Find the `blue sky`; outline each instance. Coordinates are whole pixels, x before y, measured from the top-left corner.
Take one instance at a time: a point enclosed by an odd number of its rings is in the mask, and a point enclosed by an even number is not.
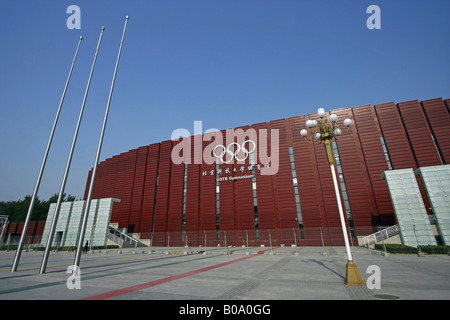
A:
[[[172,131],[183,127],[193,132],[194,120],[203,120],[203,131],[212,128],[223,129],[315,112],[318,107],[329,109],[395,101],[422,100],[439,97],[450,98],[450,0],[419,1],[413,0],[378,1],[354,0],[325,1],[317,0],[176,0],[44,1],[2,0],[0,4],[0,32],[2,45],[0,51],[0,200],[17,200],[32,192],[64,85],[80,34],[84,37],[66,97],[38,195],[40,199],[46,199],[59,190],[68,154],[101,27],[106,26],[65,191],[79,198],[83,196],[88,171],[92,168],[125,18],[130,15],[105,136],[101,160],[141,146],[170,139]],[[370,30],[366,27],[367,7],[373,4],[381,8],[381,30]],[[81,30],[68,30],[66,8],[73,3],[81,8]]]

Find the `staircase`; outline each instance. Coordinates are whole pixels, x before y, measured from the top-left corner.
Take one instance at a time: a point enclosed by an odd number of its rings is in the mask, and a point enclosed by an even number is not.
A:
[[[399,224],[396,224],[372,234],[364,237],[362,241],[363,246],[368,248],[369,247],[379,242],[387,239],[399,234],[400,233],[400,229],[398,225]]]
[[[147,246],[136,239],[130,236],[124,232],[122,232],[117,229],[110,227],[109,226],[109,230],[108,239],[115,243],[121,248],[132,248],[141,247],[145,247]]]
[[[9,216],[5,215],[0,215],[0,245],[1,247],[3,243],[3,239],[6,233],[7,227],[8,229],[9,220]]]

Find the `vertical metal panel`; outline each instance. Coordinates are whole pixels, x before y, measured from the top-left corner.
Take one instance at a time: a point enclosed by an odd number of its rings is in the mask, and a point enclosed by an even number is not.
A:
[[[424,112],[421,106],[417,100],[397,104],[409,138],[409,139],[419,167],[425,166],[440,165],[441,162],[432,137],[431,131]]]
[[[98,166],[96,175],[95,184],[98,185],[102,186],[102,188],[94,188],[92,192],[92,199],[97,199],[101,198],[101,195],[104,191],[105,184],[105,180],[107,177],[106,168],[105,164],[104,166]]]
[[[116,204],[113,208],[113,212],[118,219],[120,229],[121,228],[129,228],[129,218],[131,203],[134,179],[136,159],[137,157],[137,149],[134,149],[120,155],[119,157],[120,161],[117,168],[117,183],[115,188],[116,190],[117,197],[121,202]]]
[[[291,141],[289,123],[288,119],[282,119],[278,120],[272,121],[270,123],[271,130],[279,130],[279,165],[278,172],[274,175],[275,197],[277,205],[276,226],[279,231],[276,237],[283,242],[293,243],[293,228],[298,228],[296,204],[292,178],[292,170],[289,152],[289,148],[291,145]],[[275,141],[271,141],[271,146],[277,142]],[[273,242],[274,245],[282,243]]]
[[[250,241],[254,240],[253,236],[255,228],[254,211],[253,199],[252,178],[246,178],[244,179],[236,179],[231,182],[233,185],[234,191],[235,223],[235,230],[239,231],[250,230]],[[233,174],[234,178],[249,175],[248,167],[250,164],[250,156],[244,161],[239,161],[233,160]],[[236,142],[240,144],[249,139],[255,139],[251,133],[252,129],[247,126],[234,129],[235,133],[232,141]],[[236,235],[236,245],[244,245],[246,242],[246,236],[244,232],[238,232]],[[227,242],[229,238],[227,234]]]
[[[95,186],[92,193],[92,197],[93,199],[97,199],[102,198],[102,195],[108,193],[108,191],[106,187],[107,185],[107,181],[109,178],[109,166],[108,166],[111,161],[107,161],[111,159],[107,159],[101,166],[98,166],[96,177]],[[92,174],[92,170],[90,170],[88,178],[87,187],[85,191],[85,195],[84,199],[86,199],[88,195],[89,187],[91,181],[90,181]]]
[[[167,231],[172,233],[170,240],[170,244],[174,246],[181,246],[182,217],[183,209],[183,198],[184,176],[184,163],[179,164],[175,164],[170,160],[171,167],[170,174],[170,188],[168,201],[167,222]],[[181,141],[172,141],[172,148],[179,144],[185,142]]]
[[[356,122],[350,109],[345,108],[331,111],[332,113],[338,115],[339,119],[339,123],[343,134],[338,138],[337,143],[344,178],[351,210],[353,221],[355,227],[369,227],[373,224],[373,220],[378,214],[373,195],[369,177],[362,152],[361,145],[358,134],[358,126],[354,125],[347,129],[343,124],[344,119],[349,118],[355,123]],[[375,130],[374,135],[378,134]]]
[[[142,204],[140,225],[138,230],[141,234],[146,233],[146,238],[150,238],[150,233],[152,232],[153,226],[154,211],[156,199],[157,181],[158,169],[159,163],[159,159],[160,143],[148,145],[148,150],[147,157],[145,178]]]
[[[417,164],[412,150],[399,112],[396,105],[392,102],[375,105],[375,108],[384,139],[389,153],[393,169],[412,168],[417,168]]]
[[[235,212],[236,230],[249,230],[254,229],[253,199],[252,188],[252,180],[248,178],[246,179],[239,179],[233,180],[235,203]],[[244,161],[239,161],[233,160],[233,165],[234,177],[244,176],[248,166],[250,163],[250,156]],[[236,130],[242,129],[245,133],[249,127],[240,127],[235,129]],[[234,136],[232,141],[239,143],[236,136]],[[247,136],[241,139],[243,142],[251,137]]]
[[[376,207],[374,213],[375,221],[372,221],[372,225],[390,225],[394,224],[395,220],[394,212],[386,182],[381,179],[381,174],[385,171],[389,169],[381,142],[382,133],[381,133],[374,108],[369,105],[352,108],[355,124],[357,128],[367,170],[373,192],[376,202]]]
[[[200,197],[199,220],[199,230],[206,232],[206,237],[207,245],[215,245],[216,238],[214,232],[216,229],[216,196],[215,191],[216,186],[215,165],[206,163],[203,158],[200,170]],[[205,148],[209,146],[212,142],[214,134],[210,133],[203,136],[202,147],[202,156],[205,151]]]
[[[274,175],[262,175],[260,170],[255,170],[256,178],[256,187],[258,210],[258,218],[259,230],[276,229],[277,224],[275,212],[278,210],[276,200],[274,184]],[[255,156],[255,164],[263,165],[261,159],[260,155],[270,155],[271,142],[270,139],[270,125],[267,123],[260,123],[251,126],[257,133],[257,147]],[[269,243],[268,232],[259,232],[259,238],[261,242],[266,244]],[[268,142],[263,144],[262,139],[266,139],[265,138],[264,132],[267,132],[267,136]],[[257,235],[253,235],[255,241]],[[249,237],[253,236],[249,233]]]
[[[42,236],[43,234],[43,233],[45,226],[45,221],[39,221],[38,220],[37,225],[34,235],[37,236]]]
[[[135,171],[133,187],[128,225],[129,232],[138,232],[140,223],[142,204],[143,197],[144,183],[146,170],[148,147],[146,146],[138,148],[135,167]]]
[[[449,112],[450,112],[450,99],[448,99],[444,100],[445,103]]]
[[[123,154],[119,154],[121,155],[114,156],[111,160],[112,161],[111,166],[112,174],[114,182],[112,186],[111,191],[114,197],[121,200],[122,194],[121,181],[119,181],[120,169],[123,165]],[[120,215],[120,210],[117,206],[113,206],[113,208],[111,218],[111,222],[114,223],[119,223]],[[94,191],[96,187],[97,186],[94,186]]]
[[[436,99],[426,100],[421,103],[427,117],[430,126],[434,136],[435,142],[439,149],[440,155],[444,164],[450,164],[450,138],[449,140],[450,132],[450,116],[449,111],[441,97]]]
[[[90,184],[91,179],[93,170],[91,169],[88,174],[85,190],[83,199],[85,200],[87,198],[89,190]]]
[[[195,246],[199,245],[199,236],[198,231],[199,225],[199,201],[200,165],[194,162],[195,157],[196,147],[194,144],[198,144],[200,147],[201,136],[198,135],[194,137],[190,137],[191,149],[191,155],[188,162],[187,172],[186,191],[186,200],[185,223],[185,232],[189,234],[188,243],[191,246]]]
[[[219,229],[223,239],[224,237],[224,233],[227,233],[227,241],[234,241],[234,230],[236,230],[235,201],[235,182],[223,179],[222,181],[219,181]],[[220,162],[219,160],[219,168],[220,172],[217,176],[220,178],[228,178],[232,175],[227,172],[233,172],[233,165]],[[223,138],[222,144],[226,146],[233,141],[233,136],[229,130],[222,130],[221,134]]]
[[[18,222],[17,226],[16,233],[21,234],[23,232],[24,222]]]
[[[26,231],[26,236],[32,236],[34,234],[37,223],[36,221],[30,221],[29,225]],[[22,230],[23,232],[23,229]]]
[[[166,244],[167,240],[164,234],[167,230],[167,215],[169,195],[170,185],[171,156],[172,141],[165,141],[161,143],[159,162],[158,186],[157,187],[155,209],[153,226],[154,224],[154,238],[153,245],[157,246]]]
[[[320,228],[326,224],[325,210],[323,200],[322,188],[315,186],[320,186],[319,175],[317,166],[318,166],[313,144],[314,142],[305,140],[299,133],[301,129],[305,129],[305,122],[309,119],[306,115],[289,118],[291,131],[292,143],[294,154],[296,171],[297,173],[298,187],[301,204],[301,209],[306,240],[305,245],[321,245]]]
[[[297,218],[293,185],[292,184],[292,172],[289,154],[289,146],[290,134],[288,126],[289,125],[288,120],[284,119],[272,121],[271,120],[270,125],[271,130],[275,129],[279,130],[279,166],[277,174],[274,175],[275,197],[277,205],[276,218],[277,216],[276,225],[277,229],[280,229],[296,227],[296,216]],[[275,142],[271,141],[271,145]]]
[[[378,119],[390,157],[392,165],[394,170],[399,169],[411,168],[415,171],[418,167],[415,155],[411,146],[407,132],[403,124],[403,120],[397,107],[393,102],[376,105],[375,108]],[[422,181],[417,177],[419,188],[424,199],[425,206],[429,214],[429,202],[426,196]],[[403,113],[407,114],[405,104],[403,107],[404,111]]]
[[[106,198],[113,197],[117,198],[114,194],[115,187],[117,182],[117,176],[116,178],[117,172],[115,166],[114,168],[115,160],[114,162],[112,158],[106,160],[104,166],[106,167],[107,177],[105,180],[106,185],[104,186],[101,199],[102,198]],[[86,198],[87,200],[87,195]]]
[[[10,222],[8,226],[7,234],[15,234],[19,233],[17,231],[19,224],[19,222]]]

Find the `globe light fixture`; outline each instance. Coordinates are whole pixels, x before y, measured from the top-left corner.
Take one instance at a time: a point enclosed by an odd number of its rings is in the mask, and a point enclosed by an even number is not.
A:
[[[337,122],[338,120],[338,116],[335,114],[331,114],[329,118],[330,121],[333,122]]]
[[[344,120],[344,124],[346,127],[350,127],[352,124],[352,120],[350,119],[346,119]]]
[[[349,243],[343,209],[334,165],[335,163],[335,159],[332,144],[333,139],[336,141],[342,132],[338,125],[338,117],[336,114],[332,114],[326,119],[326,110],[320,107],[317,111],[317,115],[320,119],[320,121],[312,120],[307,120],[305,124],[309,130],[314,139],[324,143],[327,157],[331,170],[340,219],[347,256],[347,260],[345,282],[346,285],[355,286],[364,286],[365,284],[356,265],[353,261]],[[299,134],[306,139],[304,140],[313,140],[308,138],[308,130],[302,129]],[[352,124],[352,120],[347,118],[343,122],[344,126],[347,126],[347,132]]]
[[[324,108],[319,108],[317,111],[317,115],[321,118],[323,118],[325,116],[326,112]]]
[[[300,135],[304,137],[306,137],[308,133],[309,132],[305,129],[303,129],[300,131]],[[310,121],[309,119],[308,121]]]

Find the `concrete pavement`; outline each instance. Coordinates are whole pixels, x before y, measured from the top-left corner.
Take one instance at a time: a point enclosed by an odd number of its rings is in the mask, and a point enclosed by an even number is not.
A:
[[[421,257],[414,255],[391,255],[386,257],[363,248],[353,247],[354,259],[364,281],[369,280],[369,287],[349,287],[344,284],[346,259],[345,248],[341,247],[327,248],[327,256],[322,255],[322,247],[276,248],[259,248],[205,248],[191,248],[191,253],[185,248],[153,248],[151,254],[149,249],[96,251],[82,256],[81,273],[79,277],[73,277],[66,269],[73,263],[74,253],[51,253],[45,275],[38,274],[43,252],[23,252],[18,270],[15,274],[10,271],[15,252],[0,252],[0,300],[42,300],[114,299],[125,300],[216,300],[220,301],[233,300],[259,301],[264,300],[407,300],[415,299],[428,300],[450,300],[450,255],[428,255]]]

